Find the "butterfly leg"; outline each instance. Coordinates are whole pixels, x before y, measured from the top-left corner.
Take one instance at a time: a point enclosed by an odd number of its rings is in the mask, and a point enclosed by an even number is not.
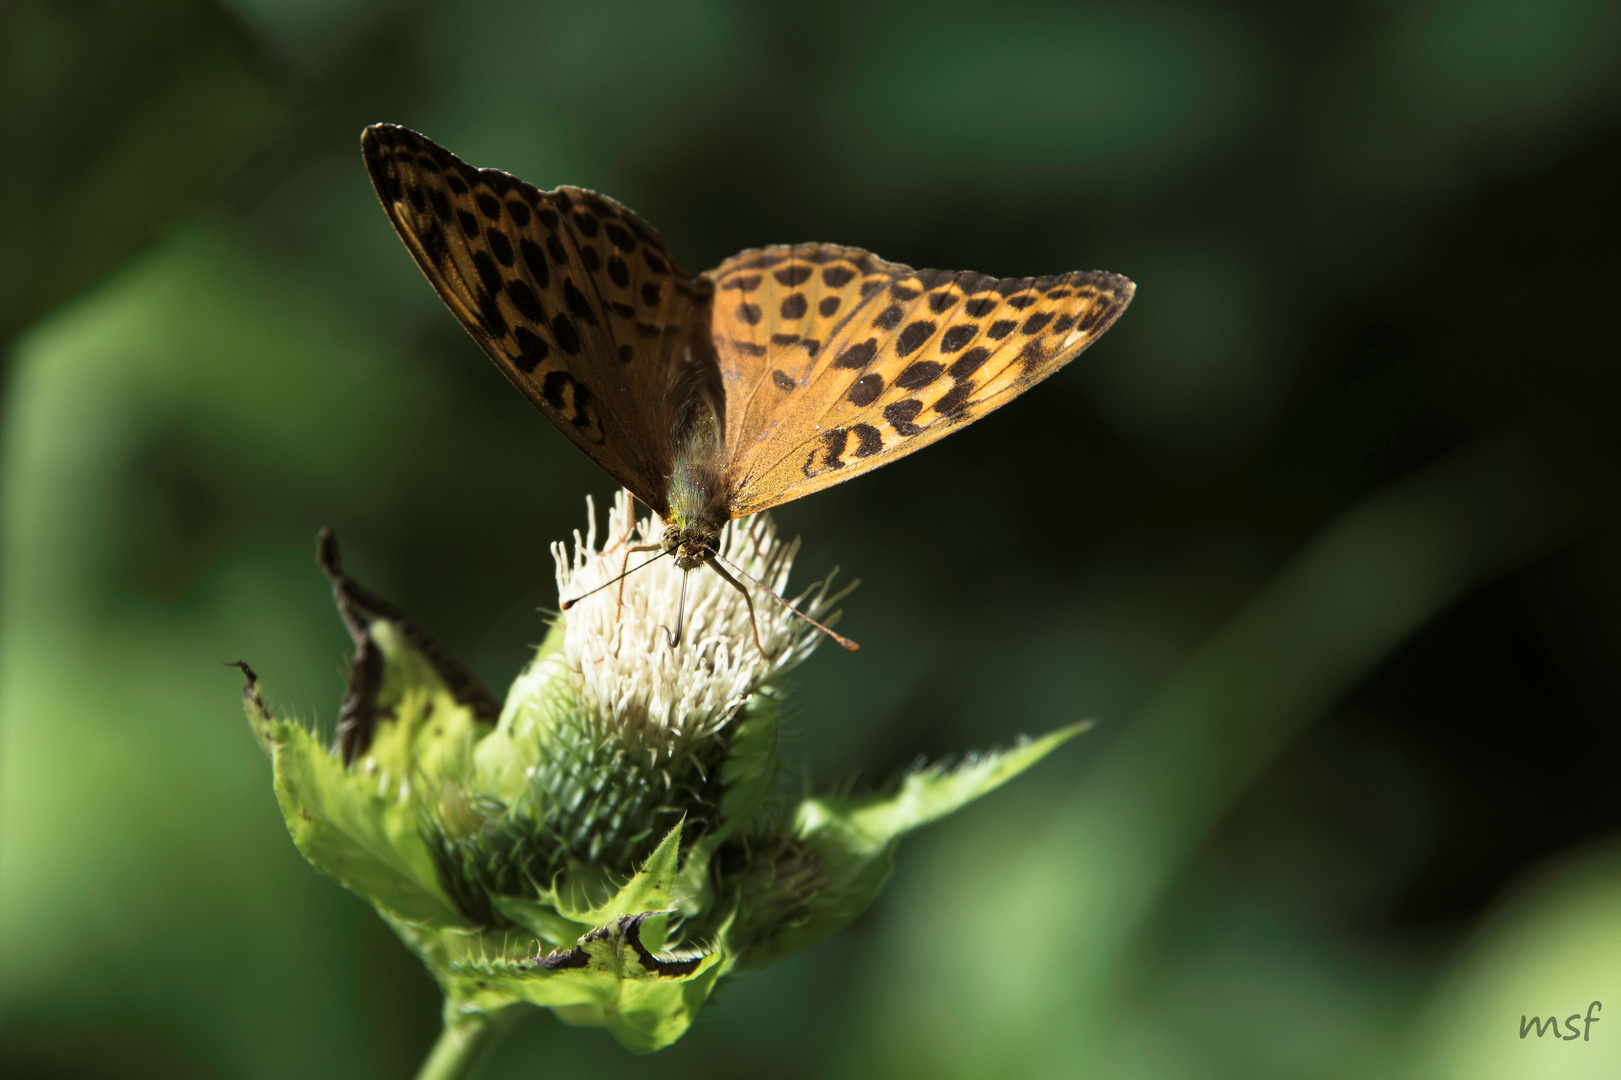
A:
[[[630,555],[654,550],[662,550],[662,545],[658,544],[633,545],[626,548],[619,581],[619,587],[616,594],[616,611],[615,618],[616,624],[622,613],[624,585],[624,578],[629,575],[627,568]],[[632,515],[632,529],[634,526],[634,515]],[[626,537],[628,541],[629,535],[628,531]]]
[[[731,563],[727,563],[731,570],[760,588],[763,592],[777,603],[821,632],[825,634],[849,651],[859,651],[860,647],[858,643],[833,631],[827,626],[806,614],[778,595],[764,582]],[[722,576],[736,587],[742,588],[731,576],[722,572],[719,564],[726,560],[717,553],[711,551],[711,563]],[[756,642],[758,645],[758,635],[756,631]],[[753,610],[750,603],[751,618]]]
[[[774,660],[776,655],[765,650],[759,636],[758,627],[752,600],[746,588],[712,557],[706,564],[724,580],[741,593],[745,601],[749,614],[754,643],[764,658],[768,660]]]

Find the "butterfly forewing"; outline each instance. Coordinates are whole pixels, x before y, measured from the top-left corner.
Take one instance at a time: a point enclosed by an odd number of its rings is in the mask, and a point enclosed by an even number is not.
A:
[[[395,227],[440,296],[506,375],[566,436],[647,505],[664,514],[671,455],[668,386],[673,357],[685,344],[703,297],[672,259],[655,233],[625,208],[595,193],[567,187],[545,193],[498,170],[473,168],[424,137],[398,126],[376,125],[365,130],[361,147],[374,184]]]
[[[806,414],[807,389],[827,341],[884,283],[884,263],[863,250],[829,245],[812,244],[783,246],[742,252],[703,276],[714,283],[712,335],[726,389],[726,444],[734,456],[755,444],[775,419]]]
[[[734,517],[756,512],[845,480],[921,448],[1011,399],[1060,368],[1091,344],[1125,308],[1134,290],[1128,279],[1097,271],[1033,279],[997,279],[971,272],[915,271],[855,249],[808,245],[742,253],[706,276],[715,279],[714,335],[727,379],[728,469]]]

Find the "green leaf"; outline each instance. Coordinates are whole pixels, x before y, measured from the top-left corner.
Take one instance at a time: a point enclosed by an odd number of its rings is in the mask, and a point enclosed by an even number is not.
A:
[[[371,772],[421,785],[462,774],[469,766],[473,744],[491,728],[478,720],[471,708],[457,700],[431,662],[417,650],[391,621],[382,618],[371,621],[366,629],[384,656],[382,680],[376,695],[375,709],[379,717],[368,749],[352,766],[358,772]]]
[[[730,962],[720,951],[697,957],[660,958],[642,941],[641,930],[650,913],[621,917],[583,936],[573,948],[522,960],[470,958],[444,964],[437,972],[456,1010],[492,1012],[518,1000],[553,1009],[561,1020],[572,1025],[605,1027],[629,1050],[645,1054],[669,1045],[682,1035]]]
[[[495,907],[503,916],[527,930],[551,948],[564,947],[576,941],[591,929],[591,925],[574,921],[559,913],[553,903],[542,900],[532,900],[493,894],[490,899]]]
[[[1009,749],[978,755],[953,768],[932,767],[909,773],[893,793],[851,798],[808,799],[800,804],[795,826],[796,833],[805,840],[820,839],[850,856],[869,855],[885,849],[900,835],[945,816],[984,795],[1031,767],[1059,746],[1091,726],[1090,720],[1064,727],[1035,740],[1026,740]]]
[[[605,903],[593,907],[573,909],[564,897],[558,899],[557,909],[565,918],[590,926],[602,926],[613,920],[650,913],[663,913],[669,910],[673,902],[679,861],[682,824],[677,822],[646,861],[641,871],[636,874]]]
[[[440,886],[432,857],[418,830],[412,804],[383,789],[377,778],[349,773],[309,732],[296,724],[280,722],[270,734],[277,799],[294,842],[312,864],[351,891],[406,922],[439,927],[468,926]]]
[[[811,798],[800,803],[794,833],[808,854],[816,860],[821,883],[795,918],[786,921],[762,941],[737,944],[748,951],[740,962],[755,968],[798,950],[847,924],[871,904],[891,873],[893,850],[903,834],[945,816],[1002,785],[1090,726],[1087,721],[1065,727],[1036,740],[1022,742],[1012,748],[973,757],[954,768],[932,767],[908,774],[894,792],[849,798]],[[744,904],[760,904],[762,899],[745,897]]]

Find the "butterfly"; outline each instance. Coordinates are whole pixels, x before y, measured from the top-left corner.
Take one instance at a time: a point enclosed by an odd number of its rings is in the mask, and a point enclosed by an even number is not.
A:
[[[393,226],[438,294],[503,373],[564,435],[667,524],[656,549],[686,573],[705,564],[752,600],[716,552],[724,524],[845,481],[920,449],[988,413],[1057,371],[1091,345],[1123,313],[1135,290],[1125,276],[1098,271],[1004,280],[977,273],[912,269],[857,248],[815,243],[748,249],[694,279],[679,266],[657,234],[629,209],[598,193],[566,185],[545,192],[500,170],[474,168],[419,133],[381,123],[362,132],[363,161]],[[669,645],[680,641],[683,597]],[[809,620],[849,649],[856,644]]]

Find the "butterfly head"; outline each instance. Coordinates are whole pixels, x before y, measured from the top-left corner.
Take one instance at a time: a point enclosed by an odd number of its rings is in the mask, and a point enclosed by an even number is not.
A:
[[[683,571],[690,571],[710,560],[718,549],[718,530],[697,525],[672,524],[666,527],[661,538],[660,545],[663,552],[673,556],[677,567]]]

